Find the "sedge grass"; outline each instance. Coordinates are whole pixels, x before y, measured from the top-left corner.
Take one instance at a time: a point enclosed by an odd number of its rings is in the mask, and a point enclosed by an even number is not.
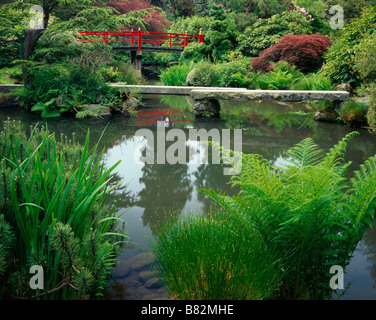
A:
[[[281,266],[281,258],[276,258],[271,251],[264,246],[260,238],[256,233],[234,216],[223,216],[219,214],[212,214],[208,217],[190,216],[168,225],[150,243],[150,247],[156,258],[153,267],[172,298],[187,300],[241,300],[246,299],[259,300],[269,298],[278,286],[283,273]]]

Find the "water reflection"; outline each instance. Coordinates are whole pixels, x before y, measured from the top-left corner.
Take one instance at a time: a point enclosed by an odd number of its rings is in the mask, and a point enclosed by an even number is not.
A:
[[[137,123],[137,117],[126,118],[120,115],[98,120],[68,118],[41,120],[39,116],[14,109],[0,109],[0,120],[13,119],[22,120],[26,130],[30,124],[47,123],[50,129],[58,136],[62,133],[69,136],[75,131],[78,142],[83,143],[88,129],[90,129],[92,146],[100,138],[106,126],[108,126],[99,143],[99,148],[105,148],[104,161],[107,167],[121,159],[119,166],[115,169],[112,184],[120,184],[108,200],[113,202],[121,195],[117,214],[127,211],[124,216],[132,243],[126,247],[119,260],[128,261],[148,249],[146,237],[153,237],[153,233],[172,215],[173,219],[178,219],[179,215],[200,212],[211,205],[211,201],[196,190],[203,188],[211,188],[231,194],[235,194],[237,190],[229,185],[230,177],[223,175],[223,166],[214,164],[200,164],[193,158],[187,158],[187,164],[166,165],[141,163],[136,159],[141,147],[145,145],[145,141],[135,136],[136,131],[144,126]],[[190,98],[181,96],[145,96],[143,111],[164,110],[181,110],[184,118],[193,121],[166,124],[166,132],[173,128],[182,128],[186,133],[189,128],[204,129],[242,129],[243,152],[260,154],[275,163],[293,146],[304,138],[311,137],[321,148],[328,150],[348,133],[355,130],[344,126],[313,121],[312,112],[301,104],[292,105],[264,102],[260,103],[244,103],[222,102],[222,118],[218,120],[195,120]],[[350,264],[344,279],[352,284],[342,299],[376,299],[376,233],[368,230],[358,247]],[[121,278],[116,278],[116,291],[125,299],[152,297],[156,294],[161,295],[160,288],[146,288],[139,275],[143,268],[127,274]],[[346,160],[353,162],[350,170],[355,170],[369,157],[376,154],[375,138],[362,128],[359,136],[354,137],[348,146]],[[190,154],[189,150],[200,146],[187,143],[186,154]],[[147,127],[155,133],[157,129],[157,124],[148,124]],[[165,115],[154,120],[166,120]],[[208,159],[212,158],[209,149]]]

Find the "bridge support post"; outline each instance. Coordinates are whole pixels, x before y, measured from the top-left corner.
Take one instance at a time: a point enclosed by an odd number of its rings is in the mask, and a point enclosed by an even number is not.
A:
[[[136,69],[141,71],[142,65],[142,51],[136,50],[131,50],[130,53],[131,58],[131,62],[136,68]]]

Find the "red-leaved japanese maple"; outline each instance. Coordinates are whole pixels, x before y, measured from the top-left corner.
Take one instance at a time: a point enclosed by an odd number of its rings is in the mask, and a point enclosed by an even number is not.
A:
[[[291,65],[295,65],[300,71],[307,73],[317,71],[322,66],[324,54],[325,54],[332,42],[327,36],[316,34],[311,35],[288,35],[284,37],[277,43],[273,46],[261,52],[259,56],[253,59],[252,64],[252,70],[256,71],[267,72],[271,71],[273,67],[270,63],[272,62],[277,63],[280,61],[284,61]]]

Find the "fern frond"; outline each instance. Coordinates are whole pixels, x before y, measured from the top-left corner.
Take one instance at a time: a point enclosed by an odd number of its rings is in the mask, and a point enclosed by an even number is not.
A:
[[[370,157],[365,163],[361,165],[359,170],[354,172],[354,177],[350,181],[352,185],[352,188],[349,192],[351,193],[350,198],[348,205],[350,207],[355,219],[354,224],[358,228],[365,215],[370,215],[373,220],[375,213],[374,206],[376,202],[376,161],[375,157]]]
[[[309,166],[314,166],[318,164],[322,159],[323,155],[321,149],[319,149],[317,144],[315,144],[311,138],[306,138],[300,142],[289,151],[286,154],[287,158],[283,159],[290,163],[294,166],[300,167]]]
[[[359,135],[359,132],[355,131],[348,134],[334,146],[333,146],[325,156],[322,162],[322,165],[328,168],[338,167],[342,167],[340,169],[344,170],[351,164],[349,163],[343,167],[344,156],[346,151],[347,145],[347,144],[353,136],[358,135]]]

